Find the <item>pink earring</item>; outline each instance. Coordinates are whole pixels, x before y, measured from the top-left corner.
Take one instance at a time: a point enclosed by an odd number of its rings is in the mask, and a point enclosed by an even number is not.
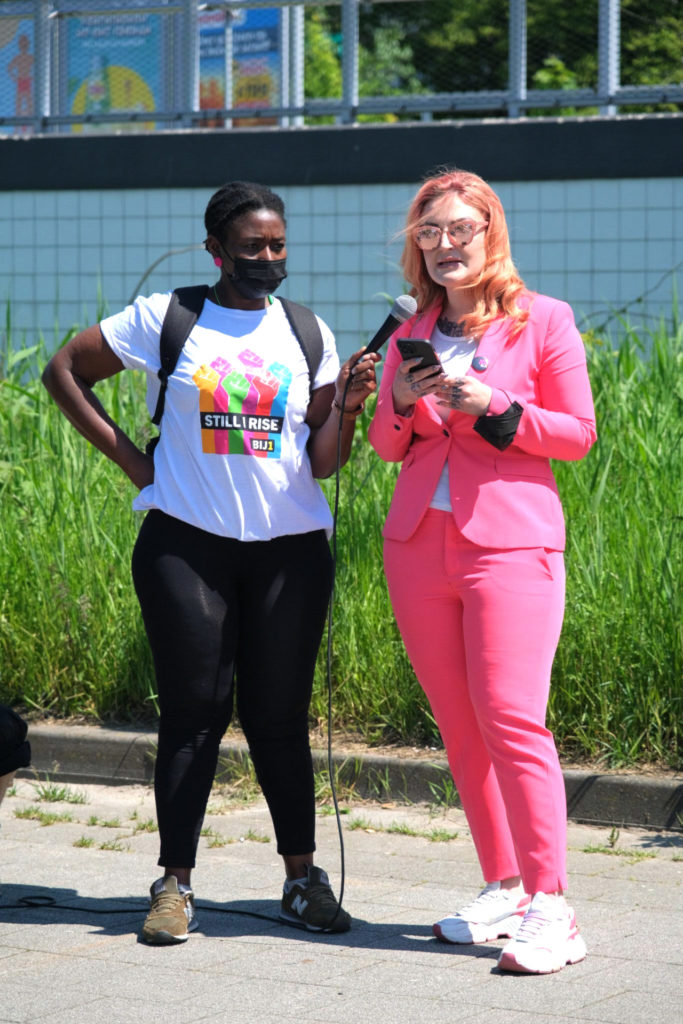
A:
[[[218,256],[214,256],[214,262],[215,266],[219,268],[222,267],[222,258]]]

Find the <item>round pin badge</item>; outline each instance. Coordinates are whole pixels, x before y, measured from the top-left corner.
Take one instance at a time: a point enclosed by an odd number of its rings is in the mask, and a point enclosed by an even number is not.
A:
[[[475,371],[482,372],[487,369],[488,365],[488,361],[487,357],[483,356],[475,356],[472,361],[472,367]]]

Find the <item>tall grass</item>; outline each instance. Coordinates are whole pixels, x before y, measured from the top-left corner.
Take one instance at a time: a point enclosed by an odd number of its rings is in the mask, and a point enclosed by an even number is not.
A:
[[[128,567],[137,524],[130,508],[134,491],[126,478],[80,438],[58,411],[38,380],[47,355],[42,347],[5,351],[0,380],[0,575],[0,699],[58,716],[111,717],[132,718],[146,710],[153,694],[151,660],[142,634]],[[135,436],[146,430],[147,419],[138,380],[124,373],[97,387],[109,411]]]
[[[600,440],[584,463],[564,463],[554,466],[563,498],[568,526],[568,588],[566,623],[555,666],[551,708],[552,720],[566,747],[619,764],[628,764],[649,755],[673,765],[681,762],[680,726],[683,709],[680,585],[681,568],[683,391],[681,373],[682,325],[676,325],[672,337],[662,327],[646,340],[627,327],[618,350],[592,345],[590,365]]]
[[[651,761],[671,765],[681,765],[680,723],[683,710],[680,597],[678,586],[681,566],[681,359],[683,328],[677,323],[671,335],[662,327],[647,336],[639,336],[624,323],[622,339],[617,349],[593,337],[586,337],[600,439],[583,461],[553,463],[567,518],[567,602],[565,622],[553,673],[549,721],[565,756],[619,766]],[[438,733],[410,669],[393,620],[381,571],[381,543],[378,527],[388,508],[397,467],[379,465],[364,438],[356,437],[354,458],[344,471],[339,532],[340,557],[334,650],[335,708],[339,721],[371,737],[428,743],[439,742]]]
[[[681,328],[640,337],[626,326],[618,349],[588,338],[591,376],[598,418],[599,441],[585,461],[555,465],[568,523],[568,589],[565,625],[553,674],[550,722],[565,756],[603,760],[606,765],[682,764],[678,724],[683,706],[677,574],[680,566]],[[37,380],[45,356],[43,348],[15,351],[9,345],[0,370],[0,700],[58,716],[79,716],[93,720],[138,720],[152,717],[155,707],[153,674],[130,577],[129,561],[140,518],[129,510],[134,491],[122,474],[82,440],[59,413]],[[369,741],[439,744],[438,732],[405,655],[390,608],[382,571],[380,528],[389,504],[398,467],[382,465],[366,443],[367,422],[358,426],[352,459],[342,473],[332,662],[334,725],[361,734]],[[140,379],[125,373],[97,387],[106,406],[127,431],[142,442],[149,431]],[[325,646],[317,670],[312,719],[326,719]],[[332,501],[333,480],[323,484]]]

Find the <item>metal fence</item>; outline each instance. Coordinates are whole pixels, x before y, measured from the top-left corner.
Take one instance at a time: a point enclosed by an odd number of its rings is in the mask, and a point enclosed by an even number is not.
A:
[[[520,117],[561,114],[610,115],[626,111],[678,111],[682,105],[683,14],[674,0],[507,0],[311,0],[210,0],[5,0],[0,5],[0,132],[110,132],[213,128],[479,117]]]

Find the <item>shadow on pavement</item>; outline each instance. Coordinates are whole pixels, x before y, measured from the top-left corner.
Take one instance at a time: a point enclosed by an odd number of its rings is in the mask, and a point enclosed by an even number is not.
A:
[[[296,937],[305,942],[342,945],[351,948],[429,952],[442,955],[497,958],[499,949],[488,945],[453,946],[439,942],[432,936],[431,926],[422,924],[390,923],[373,923],[354,916],[352,930],[339,934],[314,933],[278,920],[278,902],[269,900],[239,901],[220,903],[202,900],[197,902],[198,933],[215,938],[229,938],[266,931],[273,935],[279,933],[290,941]],[[25,924],[36,925],[73,924],[83,919],[92,919],[93,934],[116,936],[129,933],[136,938],[142,921],[149,907],[148,900],[132,897],[96,898],[82,896],[74,889],[28,885],[6,884],[0,891],[0,919],[7,924]]]

